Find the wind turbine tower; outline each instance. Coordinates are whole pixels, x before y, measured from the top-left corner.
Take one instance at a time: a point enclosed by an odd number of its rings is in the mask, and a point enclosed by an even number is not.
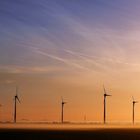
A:
[[[14,97],[14,123],[16,123],[17,117],[17,100],[20,104],[20,101],[18,95],[18,88],[16,86],[16,95]]]
[[[61,121],[63,124],[64,120],[64,105],[67,103],[63,101],[63,97],[61,103],[62,107],[61,117]]]
[[[112,96],[108,94],[107,93],[105,87],[103,85],[104,93],[104,124],[106,124],[106,97],[108,96]]]
[[[135,122],[135,104],[139,102],[137,101],[136,100],[135,102],[134,97],[132,97],[133,101],[132,103],[133,103],[132,118],[133,125]]]

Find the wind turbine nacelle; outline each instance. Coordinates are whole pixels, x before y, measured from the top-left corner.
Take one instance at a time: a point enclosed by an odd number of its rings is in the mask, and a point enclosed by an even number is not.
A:
[[[104,93],[105,98],[107,96],[111,96],[113,95],[105,94]]]

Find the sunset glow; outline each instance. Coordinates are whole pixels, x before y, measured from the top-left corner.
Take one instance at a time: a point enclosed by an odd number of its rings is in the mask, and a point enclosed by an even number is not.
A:
[[[86,122],[103,122],[103,93],[104,95],[103,85],[105,86],[107,93],[113,95],[107,99],[107,122],[132,122],[132,95],[136,100],[140,101],[140,15],[140,1],[136,0],[106,0],[108,1],[100,0],[38,0],[2,0],[0,3],[0,103],[3,107],[0,107],[0,122],[13,121],[14,101],[14,97],[16,93],[16,86],[18,86],[18,95],[21,101],[17,106],[18,115],[16,120],[21,121],[43,121],[56,122],[61,121],[61,96],[66,102],[64,116],[65,121],[82,122],[86,116]],[[135,106],[135,121],[140,123],[140,102]]]

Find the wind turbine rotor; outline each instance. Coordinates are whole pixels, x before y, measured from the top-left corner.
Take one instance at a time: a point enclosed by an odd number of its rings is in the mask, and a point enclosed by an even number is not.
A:
[[[135,100],[133,96],[132,95],[132,99],[134,104],[137,103],[139,102]]]

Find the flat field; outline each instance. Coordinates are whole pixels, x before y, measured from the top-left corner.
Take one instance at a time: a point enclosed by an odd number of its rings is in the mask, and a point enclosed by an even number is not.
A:
[[[139,140],[140,138],[140,126],[131,126],[114,125],[116,126],[108,125],[74,125],[70,125],[64,124],[66,125],[56,124],[15,124],[17,125],[11,124],[2,124],[0,127],[0,139],[5,140],[11,140],[9,139],[16,140],[122,140]]]

